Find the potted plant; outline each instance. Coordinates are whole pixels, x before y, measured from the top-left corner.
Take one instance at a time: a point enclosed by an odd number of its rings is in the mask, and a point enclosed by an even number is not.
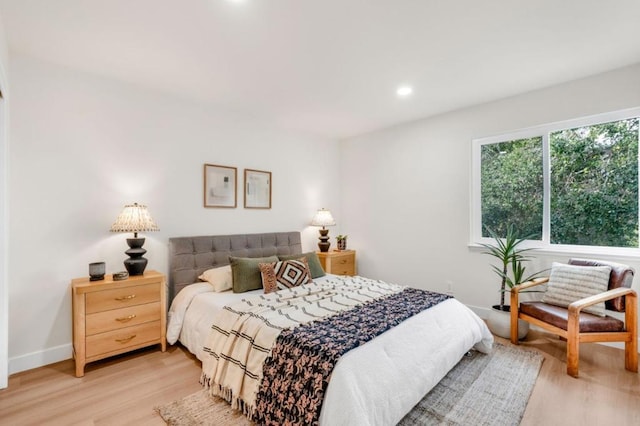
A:
[[[531,259],[524,254],[533,248],[520,248],[523,242],[531,237],[518,238],[517,234],[512,225],[508,225],[504,239],[500,238],[492,229],[486,228],[490,235],[494,240],[495,244],[481,244],[488,250],[483,253],[490,255],[499,260],[499,266],[492,265],[493,269],[500,278],[501,282],[500,291],[500,304],[492,306],[487,323],[493,333],[501,337],[510,338],[510,306],[505,303],[505,294],[512,288],[517,285],[537,278],[542,272],[537,272],[528,276],[525,275],[526,268],[523,264]],[[529,326],[527,322],[519,320],[519,339],[523,339],[528,332]]]
[[[336,235],[337,245],[337,249],[340,250],[346,250],[347,239],[347,235],[338,235],[337,237]]]

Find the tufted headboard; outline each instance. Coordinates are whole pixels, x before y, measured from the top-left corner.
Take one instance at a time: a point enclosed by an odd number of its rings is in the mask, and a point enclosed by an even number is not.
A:
[[[280,232],[276,233],[244,234],[215,236],[178,237],[169,239],[169,250],[168,307],[177,293],[184,287],[198,281],[198,276],[208,269],[229,264],[229,256],[244,257],[262,257],[276,255],[298,254],[302,252],[300,232]]]

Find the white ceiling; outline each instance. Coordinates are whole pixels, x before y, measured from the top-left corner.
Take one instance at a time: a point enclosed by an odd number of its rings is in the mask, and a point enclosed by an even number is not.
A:
[[[364,0],[171,0],[0,0],[0,12],[6,28],[10,50],[87,72],[208,102],[230,111],[290,128],[339,139],[448,111],[517,94],[640,62],[640,1],[634,0]],[[407,99],[398,99],[394,92],[399,84],[411,84],[415,93]]]

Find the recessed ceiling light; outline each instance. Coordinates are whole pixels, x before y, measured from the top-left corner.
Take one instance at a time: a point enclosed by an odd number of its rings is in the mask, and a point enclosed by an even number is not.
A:
[[[400,86],[397,90],[396,92],[399,97],[407,97],[413,93],[413,89],[409,86]]]

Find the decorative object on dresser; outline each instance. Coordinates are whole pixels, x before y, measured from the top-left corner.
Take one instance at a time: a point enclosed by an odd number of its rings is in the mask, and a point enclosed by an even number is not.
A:
[[[336,224],[334,219],[330,211],[323,208],[318,210],[311,222],[311,226],[320,226],[322,227],[319,231],[320,236],[319,237],[320,243],[319,241],[318,245],[320,252],[328,252],[330,245],[328,233],[328,229],[324,228],[327,226],[335,226]]]
[[[132,205],[126,205],[110,229],[111,232],[134,232],[134,238],[127,238],[127,243],[130,248],[124,252],[131,257],[124,261],[125,268],[131,276],[139,275],[143,274],[148,262],[146,258],[143,257],[146,252],[142,247],[146,238],[138,238],[138,232],[159,231],[157,224],[151,217],[145,205],[141,205],[135,203]]]
[[[115,281],[120,281],[128,279],[129,275],[127,271],[119,271],[121,272],[116,272],[112,274],[112,279]]]
[[[336,235],[337,245],[337,250],[339,251],[346,250],[347,246],[347,235],[338,235],[337,237]]]
[[[244,200],[244,207],[254,209],[271,209],[272,179],[271,173],[272,172],[248,169],[244,169],[244,183],[245,187]]]
[[[133,277],[124,281],[114,281],[111,275],[107,275],[104,281],[92,282],[88,277],[73,279],[71,284],[73,309],[73,344],[76,369],[75,373],[78,378],[83,376],[86,363],[160,343],[163,353],[166,349],[166,277],[157,271],[147,271],[144,275]]]
[[[89,264],[89,269],[90,281],[95,281],[102,280],[104,279],[105,271],[105,263],[103,262],[94,262]]]
[[[346,250],[342,251],[322,252],[317,253],[320,262],[325,271],[325,272],[336,275],[356,275],[356,252],[353,250]]]
[[[237,208],[237,168],[210,164],[204,164],[204,207],[227,208]]]

